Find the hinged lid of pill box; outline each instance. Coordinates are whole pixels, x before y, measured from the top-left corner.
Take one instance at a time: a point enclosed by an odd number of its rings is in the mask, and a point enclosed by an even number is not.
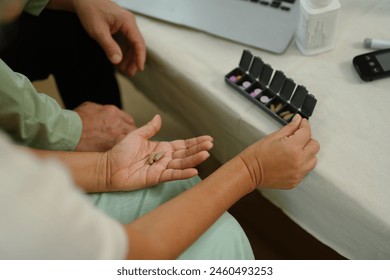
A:
[[[246,50],[244,50],[240,61],[239,66],[244,72],[248,71],[250,66],[252,62],[253,56],[250,51]]]

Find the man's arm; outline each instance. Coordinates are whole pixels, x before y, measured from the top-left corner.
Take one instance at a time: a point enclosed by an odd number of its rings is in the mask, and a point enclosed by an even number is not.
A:
[[[25,146],[44,150],[83,151],[107,151],[122,139],[131,131],[136,128],[133,118],[125,112],[112,105],[101,105],[89,102],[84,103],[78,107],[74,111],[62,109],[55,100],[44,94],[38,94],[29,80],[23,75],[14,72],[0,59],[0,127],[5,131],[17,142]]]
[[[82,123],[80,117],[76,112],[62,109],[55,100],[44,94],[38,94],[33,86],[28,79],[24,76],[14,72],[0,59],[0,127],[4,130],[17,142],[23,145],[40,149],[57,150],[74,150],[80,139],[82,131]]]

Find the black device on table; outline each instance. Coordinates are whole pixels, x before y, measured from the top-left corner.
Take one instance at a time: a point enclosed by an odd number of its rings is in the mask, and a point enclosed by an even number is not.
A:
[[[387,77],[390,77],[390,49],[381,50],[372,52],[359,55],[353,58],[353,64],[357,72],[362,80],[366,81],[370,81]]]

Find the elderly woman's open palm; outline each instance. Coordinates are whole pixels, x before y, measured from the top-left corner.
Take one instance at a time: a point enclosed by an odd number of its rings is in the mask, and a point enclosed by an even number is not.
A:
[[[186,140],[164,141],[149,141],[149,139],[157,134],[161,127],[161,118],[158,114],[147,124],[131,132],[120,142],[105,154],[107,186],[109,186],[109,191],[118,191],[135,190],[155,185],[159,183],[174,180],[187,179],[199,174],[194,167],[201,163],[209,157],[208,151],[213,147],[213,139],[209,136],[202,136]]]

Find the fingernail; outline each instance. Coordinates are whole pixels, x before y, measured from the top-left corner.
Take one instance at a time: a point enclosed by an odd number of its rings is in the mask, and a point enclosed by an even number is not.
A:
[[[111,58],[112,63],[117,64],[121,61],[121,57],[120,55],[116,53],[117,54],[112,55]]]
[[[302,117],[298,114],[295,114],[294,118],[293,118],[292,122],[296,122],[300,120],[301,118]]]

